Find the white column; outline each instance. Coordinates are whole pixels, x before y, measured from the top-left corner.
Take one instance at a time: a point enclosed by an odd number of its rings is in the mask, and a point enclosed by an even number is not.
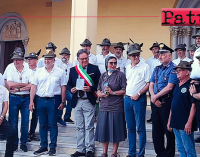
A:
[[[71,54],[70,60],[73,61],[79,49],[81,49],[80,45],[86,37],[87,38],[92,42],[91,52],[94,54],[96,54],[96,42],[97,22],[97,16],[98,0],[72,0],[71,20],[71,28],[70,47],[70,51],[72,55]]]
[[[175,49],[177,47],[178,43],[178,34],[179,28],[177,27],[170,27],[170,33],[172,37],[173,46],[172,49]],[[172,54],[172,60],[176,59],[177,58],[177,54],[178,53],[174,52]]]

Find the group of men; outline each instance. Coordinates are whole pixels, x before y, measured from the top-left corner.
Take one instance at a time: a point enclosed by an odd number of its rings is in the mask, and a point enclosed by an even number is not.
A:
[[[143,44],[134,43],[129,44],[127,53],[128,59],[123,56],[124,46],[122,42],[116,43],[114,55],[110,51],[111,43],[109,39],[105,38],[100,45],[103,52],[95,56],[90,51],[92,43],[89,39],[85,39],[80,45],[82,48],[77,52],[77,56],[73,63],[69,63],[70,52],[66,47],[59,53],[61,59],[57,58],[55,52],[57,47],[51,42],[47,44],[45,53],[42,58],[38,60],[39,53],[31,52],[28,56],[24,57],[24,53],[21,48],[15,48],[12,57],[13,63],[9,64],[4,72],[3,77],[0,74],[0,93],[1,91],[0,103],[3,107],[0,119],[0,131],[8,140],[6,150],[6,156],[13,157],[13,151],[18,149],[18,115],[20,110],[21,116],[21,128],[20,149],[26,153],[28,150],[26,144],[28,140],[33,140],[40,141],[40,148],[33,154],[38,155],[48,152],[49,156],[55,155],[58,132],[57,122],[64,126],[67,122],[74,123],[70,118],[72,108],[74,108],[75,123],[77,131],[77,151],[71,157],[84,156],[93,157],[95,148],[94,139],[94,126],[95,106],[97,98],[96,92],[100,75],[106,71],[105,66],[105,59],[111,55],[116,57],[117,61],[117,69],[126,74],[127,84],[126,91],[126,95],[124,99],[126,120],[127,124],[129,143],[129,149],[128,156],[135,157],[137,153],[139,157],[143,157],[145,153],[146,138],[145,119],[146,107],[147,103],[146,96],[146,92],[149,91],[151,99],[152,115],[153,140],[155,151],[158,157],[173,157],[175,154],[175,140],[174,133],[171,132],[168,122],[173,98],[173,90],[178,81],[177,75],[179,72],[175,69],[176,64],[180,69],[184,69],[186,63],[181,63],[184,61],[188,62],[192,60],[194,61],[191,68],[191,78],[197,82],[200,77],[198,60],[200,41],[200,32],[193,36],[196,40],[196,44],[191,46],[189,50],[192,59],[186,57],[186,44],[179,44],[176,49],[178,55],[178,59],[172,61],[172,49],[162,43],[154,43],[150,49],[154,55],[146,61],[140,56]],[[8,106],[8,100],[4,86],[9,90],[9,122],[4,119]],[[39,116],[40,136],[40,140],[35,134],[38,118]],[[139,153],[136,152],[136,130],[139,136]],[[81,90],[77,88],[77,83],[79,79],[84,81],[84,85]],[[29,111],[33,112],[29,130]],[[50,131],[50,138],[51,142],[48,150],[48,131]],[[62,116],[64,107],[66,107],[66,111],[63,121]],[[164,137],[165,133],[167,138],[167,144],[165,148]],[[4,130],[9,127],[10,132]],[[191,94],[196,95],[196,91]],[[23,61],[26,59],[27,63]]]

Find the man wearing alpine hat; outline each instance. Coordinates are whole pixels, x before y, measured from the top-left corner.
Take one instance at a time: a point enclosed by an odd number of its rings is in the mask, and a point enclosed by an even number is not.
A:
[[[52,50],[52,51],[55,55],[55,61],[54,65],[57,67],[61,68],[62,66],[62,61],[58,58],[56,56],[55,51],[57,47],[53,44],[55,43],[49,42],[45,48],[47,49],[45,50]],[[42,68],[41,67],[45,66],[44,59],[43,57],[39,59],[37,65],[38,68]]]
[[[71,102],[72,96],[69,90],[66,90],[66,98],[67,102],[66,109],[66,113],[64,115],[64,120],[63,122],[62,117],[63,111],[61,110],[58,111],[58,121],[61,125],[61,122],[73,123],[75,122],[70,119],[71,115],[72,108],[71,106]],[[61,56],[62,66],[62,68],[65,73],[66,77],[66,81],[68,82],[70,69],[73,65],[73,64],[69,62],[70,56],[71,55],[69,50],[66,47],[62,49],[61,53],[58,54]]]
[[[126,95],[124,99],[124,106],[125,114],[127,125],[128,132],[129,146],[128,157],[135,157],[137,153],[136,152],[136,130],[139,137],[139,149],[138,156],[140,157],[144,157],[145,153],[146,137],[146,131],[145,122],[146,110],[147,100],[146,93],[149,87],[150,72],[150,68],[148,64],[140,60],[140,53],[142,52],[141,48],[143,45],[143,43],[141,44],[134,43],[129,45],[127,53],[131,62],[126,68],[126,76],[127,82],[126,91]]]
[[[57,124],[58,110],[62,110],[66,104],[65,100],[66,94],[66,84],[67,84],[65,72],[61,69],[57,67],[54,65],[55,59],[55,55],[52,50],[47,50],[44,56],[43,55],[44,59],[45,66],[41,68],[40,69],[39,67],[34,76],[32,83],[30,95],[30,103],[29,107],[31,111],[35,108],[34,103],[34,99],[36,95],[37,105],[37,111],[39,119],[40,129],[40,135],[41,141],[40,143],[41,147],[36,151],[33,153],[36,155],[42,154],[48,151],[48,125],[50,128],[50,138],[51,142],[49,145],[50,149],[48,153],[50,157],[51,156],[55,155],[56,153],[58,130]],[[60,102],[59,104],[57,103]]]
[[[35,108],[33,109],[31,122],[30,124],[30,128],[28,136],[28,142],[35,141],[40,141],[40,140],[37,136],[36,138],[35,132],[37,125],[38,121],[37,108],[36,110],[37,106],[36,97],[34,99]],[[32,52],[27,56],[24,58],[27,60],[29,67],[32,71],[32,80],[35,73],[37,70],[37,66],[38,56],[40,55],[41,49],[37,52],[38,53]]]
[[[125,73],[125,67],[127,59],[123,56],[123,51],[125,50],[124,47],[124,46],[122,42],[118,42],[116,46],[114,47],[115,49],[115,56],[117,59],[117,69],[122,72]]]
[[[95,55],[90,52],[91,46],[92,44],[90,40],[89,39],[85,39],[80,45],[82,48],[83,49],[87,50],[89,57],[89,63],[95,65],[96,65],[97,61],[97,59]],[[77,59],[78,58],[75,58],[73,64],[75,66],[79,63]]]

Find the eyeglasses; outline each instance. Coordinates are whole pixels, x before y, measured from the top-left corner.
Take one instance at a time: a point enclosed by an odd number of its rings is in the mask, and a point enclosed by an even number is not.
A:
[[[84,45],[81,47],[91,47],[88,45]]]
[[[107,62],[112,65],[117,65],[117,62]]]
[[[80,59],[81,61],[88,60],[88,56],[87,58],[77,58]]]

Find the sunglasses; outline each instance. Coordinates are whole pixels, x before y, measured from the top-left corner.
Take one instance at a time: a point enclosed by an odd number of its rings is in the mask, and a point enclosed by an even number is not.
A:
[[[112,65],[117,65],[117,62],[107,62]]]
[[[139,54],[134,54],[130,56],[134,57],[139,57],[141,55]]]

